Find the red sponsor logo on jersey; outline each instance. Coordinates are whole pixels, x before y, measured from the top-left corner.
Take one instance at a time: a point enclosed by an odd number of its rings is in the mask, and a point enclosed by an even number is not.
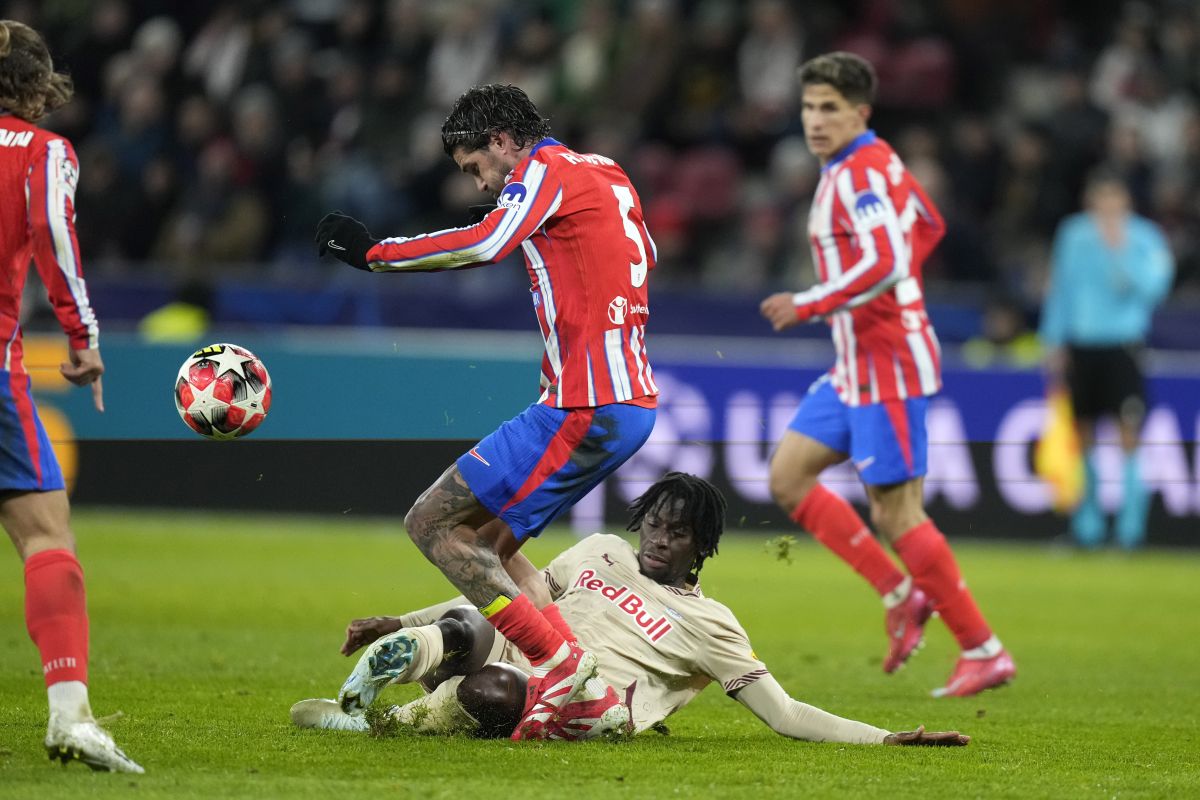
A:
[[[594,570],[584,569],[575,581],[574,586],[598,593],[610,601],[618,608],[630,616],[646,637],[655,643],[673,628],[665,615],[657,617],[645,610],[646,600],[625,585],[610,584],[597,577]]]

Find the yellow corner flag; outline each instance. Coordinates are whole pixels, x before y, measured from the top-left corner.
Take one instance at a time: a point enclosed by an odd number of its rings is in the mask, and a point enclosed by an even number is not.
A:
[[[1042,435],[1035,447],[1034,460],[1035,471],[1049,485],[1055,510],[1060,513],[1067,513],[1080,502],[1084,486],[1084,465],[1069,396],[1066,390],[1058,389],[1048,392],[1046,404],[1046,421]]]

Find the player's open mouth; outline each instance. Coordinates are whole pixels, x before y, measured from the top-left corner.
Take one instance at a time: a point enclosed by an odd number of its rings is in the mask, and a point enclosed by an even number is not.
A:
[[[668,565],[667,561],[652,554],[648,553],[643,553],[643,561],[646,567],[657,568],[661,568]]]

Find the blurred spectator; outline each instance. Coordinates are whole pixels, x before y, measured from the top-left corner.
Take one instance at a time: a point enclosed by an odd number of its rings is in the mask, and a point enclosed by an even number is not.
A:
[[[968,340],[962,348],[961,356],[968,365],[980,369],[1002,366],[1028,368],[1037,365],[1042,359],[1042,349],[1037,335],[1029,326],[1024,312],[1017,302],[1009,298],[1001,296],[988,300],[983,313],[981,334]]]
[[[157,244],[155,255],[167,261],[184,266],[187,273],[204,272],[210,265],[234,262],[247,263],[261,259],[268,232],[269,221],[265,200],[250,186],[239,185],[236,180],[237,154],[234,145],[225,139],[208,145],[201,154],[196,182],[190,186],[164,224],[163,236]]]
[[[147,314],[138,324],[138,332],[145,341],[153,343],[185,343],[197,341],[206,333],[211,323],[211,314],[214,303],[213,290],[205,280],[193,280],[183,283],[173,301]]]
[[[795,126],[795,68],[804,56],[845,46],[880,64],[880,101],[872,122],[939,196],[949,230],[926,274],[932,294],[964,282],[983,283],[1032,302],[1044,274],[1048,240],[1092,167],[1105,161],[1123,176],[1137,211],[1161,223],[1177,258],[1182,292],[1200,290],[1196,219],[1200,204],[1200,6],[1175,0],[1111,1],[1107,17],[1084,4],[1005,3],[1000,0],[884,0],[788,2],[784,0],[550,0],[290,0],[183,4],[126,0],[42,3],[7,1],[2,12],[48,23],[52,48],[75,77],[76,101],[46,121],[76,141],[84,161],[79,203],[88,205],[87,250],[113,270],[137,269],[147,254],[196,262],[199,253],[229,250],[183,220],[231,218],[227,207],[249,203],[238,258],[306,258],[312,209],[336,207],[382,227],[457,225],[463,221],[461,180],[431,140],[447,105],[472,84],[495,77],[526,87],[568,145],[613,156],[629,166],[659,244],[661,269],[675,283],[758,293],[782,271],[802,269],[809,257],[802,224],[815,172]],[[217,151],[232,154],[227,179],[216,174]]]

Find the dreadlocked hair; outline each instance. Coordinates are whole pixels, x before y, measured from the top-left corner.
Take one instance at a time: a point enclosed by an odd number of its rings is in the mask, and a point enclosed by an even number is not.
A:
[[[683,472],[670,472],[657,481],[627,507],[632,515],[627,531],[638,532],[646,514],[664,502],[680,499],[684,500],[680,521],[689,524],[692,529],[697,550],[697,557],[692,567],[692,572],[697,575],[706,559],[717,554],[719,540],[723,532],[726,510],[725,498],[716,487],[704,479]]]
[[[445,152],[450,157],[459,147],[469,152],[486,148],[492,134],[502,131],[508,132],[518,147],[538,142],[550,134],[549,121],[543,118],[526,93],[516,86],[504,84],[489,84],[469,89],[456,100],[442,127],[442,139]]]
[[[55,72],[49,51],[40,34],[31,27],[13,20],[0,20],[0,107],[18,117],[30,122],[36,122],[48,112],[64,105],[71,99],[73,92],[71,79],[64,74]]]

